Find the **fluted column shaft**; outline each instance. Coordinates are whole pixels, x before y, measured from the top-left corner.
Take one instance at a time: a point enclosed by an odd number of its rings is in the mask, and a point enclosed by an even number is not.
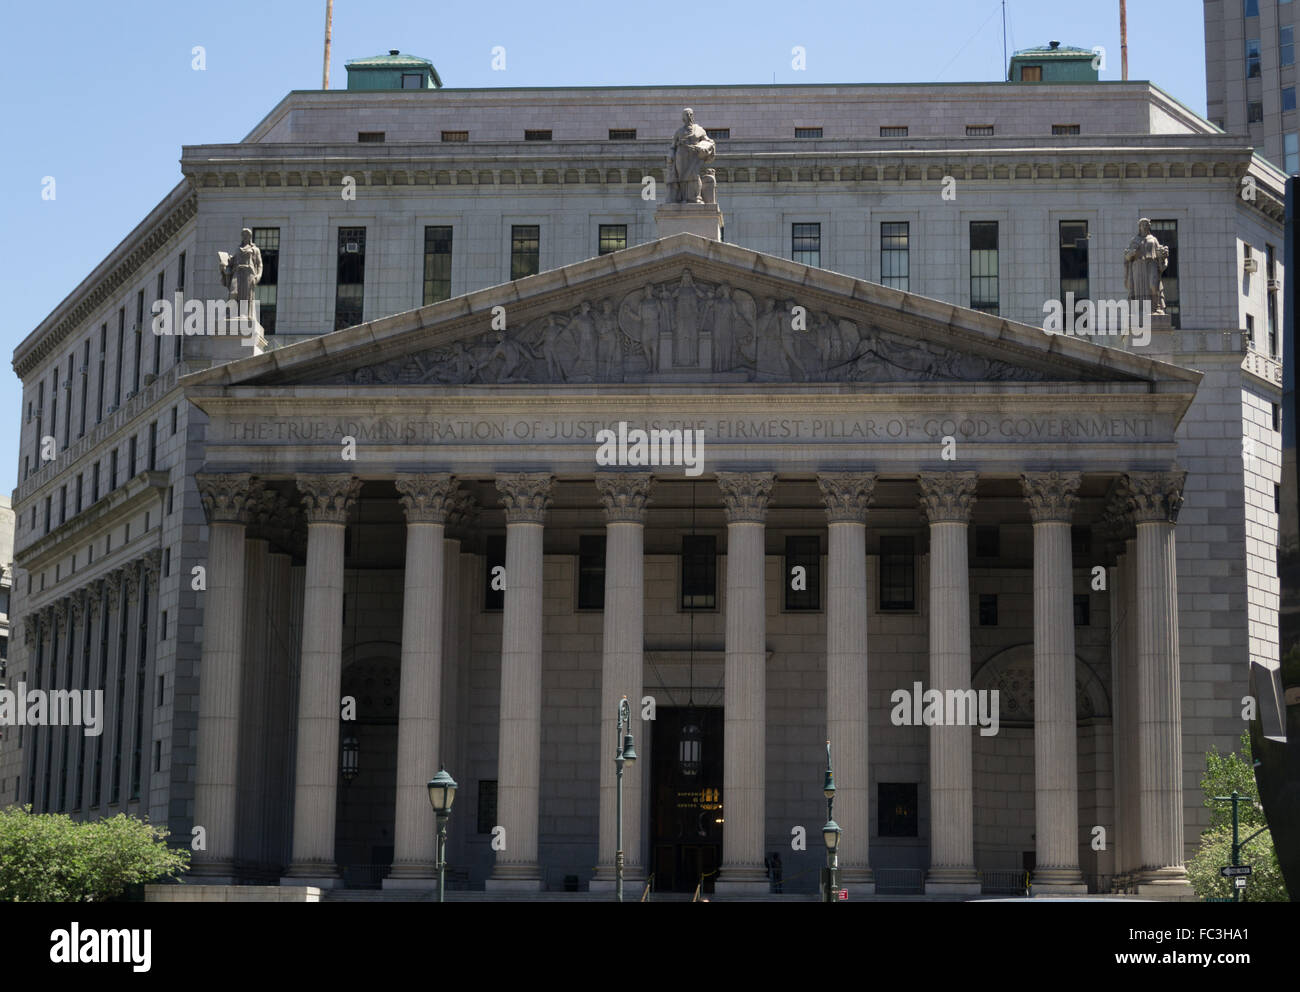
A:
[[[543,881],[538,859],[540,780],[542,642],[543,634],[543,523],[550,500],[552,476],[541,474],[516,474],[499,477],[496,482],[506,514],[507,532],[502,648],[498,766],[498,820],[505,830],[504,849],[498,851],[492,876],[488,881],[491,888],[539,889]]]
[[[244,637],[245,517],[248,501],[261,487],[247,474],[201,476],[196,479],[209,521],[208,548],[198,717],[194,825],[204,829],[206,850],[194,852],[193,874],[228,878],[233,876],[236,839],[237,789]]]
[[[650,474],[597,474],[596,483],[604,505],[606,518],[605,585],[601,692],[599,714],[600,738],[598,760],[600,772],[600,806],[598,862],[594,883],[604,889],[615,880],[617,779],[614,757],[621,744],[617,734],[616,717],[622,696],[629,698],[634,726],[638,723],[642,690],[644,630],[644,534],[645,509],[653,482]],[[640,761],[624,765],[623,812],[623,842],[625,877],[638,878],[642,872]]]
[[[725,625],[724,809],[723,862],[717,885],[727,888],[766,889],[765,850],[766,663],[765,518],[774,478],[774,473],[721,473],[717,473],[727,520],[726,612]]]
[[[272,801],[261,773],[261,765],[268,746],[269,701],[265,681],[269,660],[266,654],[265,632],[268,625],[267,606],[269,541],[251,537],[245,540],[245,599],[241,712],[244,716],[240,743],[238,785],[237,861],[254,864],[260,861],[260,849],[264,836],[263,817],[266,805]]]
[[[450,475],[399,475],[396,482],[406,516],[406,547],[399,710],[394,861],[385,888],[400,887],[436,878],[436,826],[426,787],[440,763],[441,692],[443,644],[444,523],[454,481]]]
[[[978,474],[968,473],[923,473],[919,479],[922,503],[930,522],[930,591],[929,614],[930,688],[946,695],[948,690],[955,690],[963,700],[971,690],[970,597],[968,559],[968,525]],[[973,728],[967,724],[946,725],[942,720],[930,727],[930,782],[931,814],[930,867],[927,877],[927,891],[978,891],[979,880],[974,861],[973,768]]]
[[[264,786],[272,800],[264,805],[264,833],[261,846],[263,859],[272,868],[281,868],[289,821],[290,784],[287,759],[292,731],[292,713],[289,696],[289,677],[293,660],[291,656],[291,611],[292,558],[288,553],[272,550],[267,559],[266,588],[268,621],[265,627],[266,693],[267,745],[262,756],[260,772]]]
[[[1035,887],[1082,885],[1079,863],[1075,664],[1071,519],[1081,478],[1079,474],[1052,472],[1021,476],[1033,520],[1034,542],[1033,586],[1034,618],[1034,723],[1036,852]]]
[[[1181,693],[1174,523],[1182,500],[1181,493],[1185,472],[1134,473],[1127,477],[1136,526],[1137,652],[1137,683],[1141,853],[1142,881],[1185,884],[1182,779]]]
[[[866,546],[866,517],[875,482],[874,473],[823,473],[817,477],[828,519],[828,572],[826,590],[827,736],[834,749],[836,790],[834,815],[843,830],[839,851],[840,879],[847,884],[870,893],[874,888],[869,859],[870,817],[868,656]]]
[[[1123,662],[1119,715],[1125,740],[1122,803],[1125,810],[1122,844],[1125,872],[1135,871],[1141,867],[1141,826],[1142,818],[1138,769],[1139,749],[1138,744],[1137,653],[1138,598],[1137,593],[1136,538],[1126,539],[1121,578],[1124,588],[1125,612],[1121,629],[1122,645],[1121,658]]]
[[[338,885],[338,872],[334,859],[338,770],[346,519],[361,485],[351,476],[298,476],[297,485],[303,497],[308,524],[297,741],[292,865],[285,880],[291,884]]]

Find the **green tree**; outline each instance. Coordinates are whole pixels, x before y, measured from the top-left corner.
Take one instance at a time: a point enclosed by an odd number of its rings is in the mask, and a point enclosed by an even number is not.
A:
[[[1204,795],[1204,804],[1211,812],[1211,826],[1203,832],[1199,849],[1187,866],[1189,880],[1199,898],[1231,898],[1234,890],[1233,882],[1219,875],[1220,866],[1231,864],[1232,826],[1232,803],[1215,801],[1215,796],[1229,796],[1235,790],[1241,797],[1238,807],[1240,839],[1244,839],[1261,828],[1267,828],[1267,819],[1258,801],[1249,733],[1242,733],[1242,751],[1222,754],[1215,748],[1206,755],[1206,772],[1201,784]],[[1288,901],[1288,896],[1269,830],[1265,829],[1243,849],[1241,861],[1254,867],[1243,898],[1253,902]]]
[[[122,814],[100,821],[78,822],[63,814],[32,814],[30,806],[0,809],[0,901],[82,902],[103,901],[122,894],[128,886],[170,878],[188,869],[189,851],[166,846],[167,829]]]

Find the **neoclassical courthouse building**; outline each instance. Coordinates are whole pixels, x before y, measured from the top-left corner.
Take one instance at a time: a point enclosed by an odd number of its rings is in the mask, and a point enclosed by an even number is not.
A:
[[[240,142],[184,147],[180,182],[14,351],[23,390],[10,686],[103,690],[107,720],[99,737],[69,726],[6,728],[0,758],[0,799],[90,819],[129,811],[201,842],[191,881],[430,888],[435,826],[424,783],[443,766],[460,784],[448,831],[451,885],[499,893],[609,889],[615,857],[615,718],[627,695],[639,760],[625,772],[624,843],[631,889],[768,893],[767,861],[780,854],[786,894],[817,890],[827,738],[832,742],[843,885],[857,895],[920,892],[944,897],[1010,888],[1031,871],[1036,893],[1121,890],[1185,897],[1183,865],[1206,821],[1198,785],[1207,749],[1236,747],[1247,694],[1275,719],[1277,592],[1275,561],[1283,174],[1149,82],[1098,82],[1085,53],[1055,45],[1017,54],[1008,83],[443,89],[430,62],[398,53],[350,63],[347,90],[290,92]],[[1051,301],[1126,299],[1124,252],[1144,216],[1168,254],[1165,314],[1140,335],[1045,334]],[[153,301],[226,299],[216,253],[233,251],[245,227],[261,252],[260,331],[248,336],[152,334]],[[696,205],[672,205],[666,155],[687,105],[717,150]],[[973,690],[981,706],[918,720],[927,690]],[[621,461],[600,456],[606,429],[629,440]],[[636,430],[659,430],[653,458],[637,457]]]

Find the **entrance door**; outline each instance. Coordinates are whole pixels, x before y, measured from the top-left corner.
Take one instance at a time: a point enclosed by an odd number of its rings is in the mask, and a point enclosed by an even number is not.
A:
[[[652,867],[657,891],[692,892],[703,879],[703,891],[711,893],[722,853],[723,813],[723,709],[719,707],[659,707],[652,744]]]

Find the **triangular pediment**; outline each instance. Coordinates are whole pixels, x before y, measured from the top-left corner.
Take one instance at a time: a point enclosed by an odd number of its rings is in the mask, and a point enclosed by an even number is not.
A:
[[[722,387],[801,383],[1137,383],[1171,379],[1194,385],[1200,374],[1076,338],[1045,334],[1041,329],[727,244],[682,234],[328,334],[191,375],[185,381],[190,386],[546,386],[553,389],[591,385],[709,383]]]

